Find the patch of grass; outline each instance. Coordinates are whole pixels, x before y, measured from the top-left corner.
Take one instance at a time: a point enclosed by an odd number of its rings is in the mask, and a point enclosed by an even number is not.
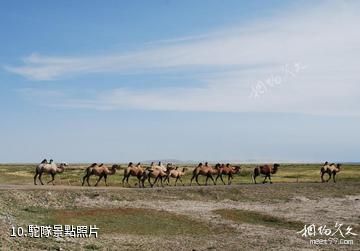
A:
[[[253,211],[233,209],[221,209],[213,211],[220,215],[225,219],[234,221],[238,223],[242,223],[262,225],[264,226],[294,230],[300,230],[304,225],[304,223],[297,221],[290,221],[283,218],[274,217],[267,214],[255,212]]]
[[[204,223],[193,220],[186,216],[164,211],[153,210],[137,208],[124,208],[102,209],[96,209],[50,210],[32,207],[24,209],[28,215],[26,216],[33,218],[36,224],[49,225],[56,224],[81,226],[82,225],[96,225],[99,229],[99,234],[113,233],[124,234],[151,235],[178,235],[176,234],[187,235],[198,234],[202,235],[211,233],[209,226]]]
[[[89,244],[83,247],[87,250],[99,250],[102,248],[94,244]]]

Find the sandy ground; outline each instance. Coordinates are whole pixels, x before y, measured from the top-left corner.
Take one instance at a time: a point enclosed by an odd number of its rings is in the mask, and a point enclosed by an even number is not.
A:
[[[250,250],[262,250],[266,249],[275,250],[360,250],[359,241],[359,236],[354,237],[354,246],[335,245],[318,246],[309,244],[309,239],[302,237],[293,230],[275,228],[256,224],[240,223],[225,219],[212,211],[219,209],[239,209],[252,211],[286,219],[299,221],[309,224],[313,223],[317,225],[332,224],[339,222],[350,225],[356,229],[360,229],[360,193],[358,184],[353,187],[358,190],[349,195],[335,196],[325,191],[318,191],[319,185],[308,185],[312,188],[308,192],[305,184],[303,190],[297,190],[297,184],[278,184],[274,185],[260,185],[226,186],[218,187],[214,186],[202,187],[173,187],[146,189],[111,187],[90,188],[86,187],[14,185],[0,185],[0,193],[7,196],[1,197],[0,216],[0,225],[1,241],[5,243],[0,246],[0,250],[7,250],[10,241],[18,241],[14,245],[15,249],[24,247],[26,240],[12,240],[8,238],[10,226],[16,223],[17,219],[12,215],[10,202],[6,202],[6,198],[13,198],[26,204],[52,208],[65,208],[72,204],[82,208],[140,208],[166,211],[190,217],[196,221],[204,222],[214,229],[214,233],[201,238],[195,235],[163,236],[144,236],[116,233],[104,235],[98,240],[86,240],[78,239],[57,241],[62,247],[56,250],[91,250],[84,247],[90,243],[101,243],[100,250]],[[269,197],[258,197],[243,199],[235,199],[223,198],[222,193],[214,199],[210,199],[204,195],[208,193],[214,193],[219,190],[246,194],[253,193],[254,188],[261,190],[270,189]],[[282,188],[282,192],[289,190],[289,194],[285,199],[272,193]],[[198,197],[191,199],[178,193],[173,194],[172,191],[180,191],[185,194],[191,193]],[[63,196],[65,199],[58,201],[59,196]],[[97,196],[88,196],[94,193]],[[37,195],[41,193],[41,198]],[[55,250],[50,248],[45,250]]]

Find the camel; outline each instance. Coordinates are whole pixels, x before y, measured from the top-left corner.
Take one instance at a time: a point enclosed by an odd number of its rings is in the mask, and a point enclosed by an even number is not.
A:
[[[38,176],[39,181],[40,179],[41,185],[44,185],[41,178],[44,172],[45,173],[50,174],[52,178],[52,180],[48,181],[47,183],[48,185],[51,181],[53,185],[55,185],[54,182],[55,176],[56,174],[64,172],[64,168],[68,165],[65,163],[61,163],[60,166],[57,166],[56,163],[54,163],[52,159],[48,163],[46,159],[45,159],[35,168],[34,184],[37,185],[36,180]]]
[[[226,165],[218,163],[215,167],[217,170],[218,168],[218,174],[215,180],[215,184],[216,183],[219,177],[225,186],[225,182],[223,180],[222,175],[227,175],[228,177],[228,185],[230,185],[233,178],[233,175],[239,173],[241,168],[242,167],[238,166],[232,167],[228,162]]]
[[[166,176],[164,181],[168,181],[167,182],[168,185],[170,182],[170,177],[176,179],[175,182],[175,186],[177,185],[177,181],[180,180],[181,184],[184,186],[183,182],[182,181],[181,177],[184,176],[187,170],[188,169],[184,167],[181,172],[179,169],[178,171],[178,167],[176,167],[176,168],[170,171],[167,176]]]
[[[252,178],[255,184],[256,184],[256,177],[260,175],[266,176],[263,182],[264,183],[266,183],[266,179],[269,178],[270,182],[271,185],[272,183],[271,178],[271,174],[275,174],[280,166],[280,165],[275,163],[272,168],[270,165],[266,165],[255,167],[252,176]]]
[[[190,182],[190,187],[192,184],[192,182],[195,177],[195,179],[197,184],[200,185],[198,181],[198,176],[201,175],[206,176],[206,180],[205,184],[206,186],[208,181],[209,177],[213,182],[215,186],[216,184],[212,176],[213,174],[217,174],[218,172],[218,170],[209,165],[208,166],[208,162],[205,162],[205,164],[199,163],[199,164],[193,171],[193,175]]]
[[[84,178],[83,176],[82,186],[85,184],[85,178],[89,187],[90,185],[89,181],[90,177],[90,176],[94,175],[99,177],[95,185],[96,186],[97,186],[100,180],[104,177],[106,187],[107,185],[108,187],[107,180],[107,176],[109,175],[113,175],[116,173],[116,169],[120,167],[119,166],[115,164],[113,164],[110,170],[108,167],[103,164],[98,165],[97,163],[93,163],[93,164],[86,168]]]
[[[335,182],[336,184],[336,180],[335,178],[337,173],[340,172],[341,166],[339,163],[335,165],[335,163],[332,163],[330,164],[326,161],[320,171],[321,177],[321,181],[324,182],[325,182],[324,178],[323,177],[326,172],[329,176],[329,178],[325,181],[327,182],[333,177],[334,184]]]
[[[128,166],[124,171],[124,176],[122,182],[124,187],[124,183],[126,180],[126,182],[129,186],[129,178],[130,176],[134,176],[137,177],[138,181],[139,187],[141,187],[141,178],[144,172],[145,171],[143,167],[142,168],[140,161],[135,167],[132,162],[129,162]]]
[[[143,174],[141,179],[142,187],[144,187],[144,183],[146,179],[147,179],[151,187],[153,187],[157,182],[160,178],[161,185],[163,188],[163,178],[166,178],[169,174],[172,169],[173,171],[172,164],[168,163],[167,166],[164,172],[164,166],[161,165],[161,163],[160,161],[159,163],[160,165],[156,165],[152,162],[150,166],[150,167],[147,168]],[[151,178],[155,178],[154,183],[151,183]]]

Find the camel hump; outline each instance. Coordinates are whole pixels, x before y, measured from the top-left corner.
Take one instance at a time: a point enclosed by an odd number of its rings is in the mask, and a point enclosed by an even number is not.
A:
[[[47,159],[46,158],[42,160],[41,163],[42,164],[47,163]]]
[[[102,163],[98,166],[100,167],[104,165],[104,163]]]
[[[92,167],[93,167],[97,165],[97,163],[93,163],[89,166]]]

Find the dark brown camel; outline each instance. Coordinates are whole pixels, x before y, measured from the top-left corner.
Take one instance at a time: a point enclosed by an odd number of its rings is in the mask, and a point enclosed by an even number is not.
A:
[[[256,177],[260,175],[266,176],[265,177],[263,183],[266,183],[266,179],[269,178],[270,182],[270,184],[272,184],[271,177],[271,175],[276,173],[277,172],[280,165],[275,163],[272,168],[270,165],[257,166],[259,167],[254,168],[254,170],[252,176],[254,182],[256,185]]]

